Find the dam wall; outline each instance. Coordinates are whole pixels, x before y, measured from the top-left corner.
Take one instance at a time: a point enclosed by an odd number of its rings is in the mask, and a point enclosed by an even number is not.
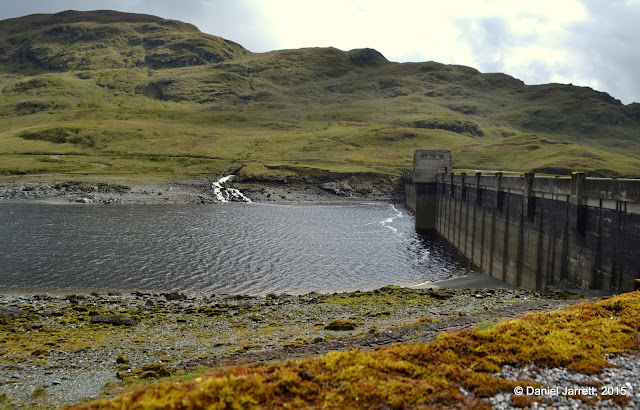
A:
[[[487,175],[481,173],[469,174],[437,173],[432,180],[416,179],[416,172],[403,174],[408,205],[416,214],[416,230],[434,229],[484,272],[515,286],[531,289],[543,289],[548,286],[567,281],[585,289],[624,291],[634,291],[634,281],[640,278],[640,180],[626,179],[586,178],[583,173],[575,173],[570,177],[535,176],[532,172],[519,176],[509,176],[499,172]],[[420,151],[418,162],[429,160],[427,151]]]

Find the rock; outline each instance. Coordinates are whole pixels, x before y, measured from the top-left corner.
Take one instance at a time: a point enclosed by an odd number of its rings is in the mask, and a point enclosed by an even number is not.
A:
[[[326,326],[325,325],[325,330],[342,331],[346,331],[355,330],[358,326],[357,324],[351,321],[340,319],[338,319],[333,321]]]
[[[142,367],[142,372],[139,377],[142,378],[146,378],[153,377],[158,378],[163,377],[167,377],[171,375],[171,371],[165,366],[161,364],[150,364]]]
[[[430,290],[426,293],[432,297],[441,300],[447,300],[451,298],[456,294],[454,293],[449,291],[437,290]]]
[[[186,300],[187,298],[187,296],[182,293],[176,292],[172,292],[174,293],[163,293],[160,295],[164,296],[167,301],[180,300]]]
[[[129,359],[125,356],[121,354],[116,358],[116,363],[121,364],[127,364],[129,363]]]
[[[39,295],[34,295],[34,299],[37,300],[51,300],[53,299],[50,295],[46,294],[43,294]]]
[[[110,291],[106,294],[108,294],[108,296],[122,296],[122,293],[121,293],[117,291]]]
[[[116,325],[133,326],[138,325],[139,321],[133,318],[124,316],[108,315],[99,315],[92,317],[91,324],[100,324],[98,323]]]
[[[336,195],[343,195],[343,192],[338,188],[338,184],[337,181],[335,182],[331,182],[322,184],[318,187],[321,187],[319,188],[325,191],[330,192]]]
[[[22,309],[7,307],[0,307],[0,319],[5,318],[10,319],[14,319],[23,317],[27,316],[27,312],[23,311]]]
[[[100,294],[96,292],[93,292],[89,294],[92,296],[95,297],[100,297]]]
[[[65,298],[72,304],[78,304],[79,302],[79,301],[76,295],[67,295]]]

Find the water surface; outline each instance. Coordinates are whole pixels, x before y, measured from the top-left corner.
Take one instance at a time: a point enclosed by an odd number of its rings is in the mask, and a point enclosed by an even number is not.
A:
[[[413,216],[398,205],[379,204],[345,205],[275,205],[234,203],[211,205],[128,205],[108,206],[58,205],[14,203],[0,205],[0,291],[49,292],[62,291],[146,290],[155,291],[199,291],[229,294],[301,293],[369,290],[388,285],[404,286],[466,274],[468,270],[442,242],[415,234]]]

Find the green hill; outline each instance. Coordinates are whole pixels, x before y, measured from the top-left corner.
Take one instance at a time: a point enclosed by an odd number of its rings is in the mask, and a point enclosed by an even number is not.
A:
[[[52,15],[41,14],[0,21],[0,175],[65,174],[101,176],[148,175],[164,178],[192,175],[209,176],[219,173],[230,162],[243,165],[242,176],[263,178],[283,175],[320,176],[328,173],[397,174],[410,168],[414,149],[452,149],[456,168],[566,173],[579,169],[603,176],[640,176],[640,103],[624,105],[607,94],[584,87],[555,84],[531,86],[504,74],[483,74],[473,68],[435,63],[392,63],[374,49],[359,49],[346,52],[329,47],[254,53],[231,41],[203,33],[191,24],[146,15],[104,11],[84,12],[68,11]]]

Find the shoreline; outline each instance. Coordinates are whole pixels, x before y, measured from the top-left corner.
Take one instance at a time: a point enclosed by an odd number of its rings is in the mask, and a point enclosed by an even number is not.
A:
[[[211,187],[212,179],[200,178],[184,178],[167,181],[157,181],[143,180],[133,183],[115,178],[105,178],[100,182],[67,179],[58,177],[50,180],[30,180],[23,178],[10,181],[0,182],[0,203],[40,203],[57,205],[69,204],[220,204]],[[331,204],[392,203],[403,203],[403,193],[397,179],[384,177],[367,179],[352,176],[328,181],[309,180],[301,181],[289,181],[285,178],[266,180],[239,180],[231,185],[247,195],[252,202],[278,204]]]
[[[156,289],[134,288],[88,289],[82,289],[78,288],[72,289],[4,289],[0,287],[0,296],[34,297],[45,295],[60,297],[65,297],[69,295],[81,295],[86,297],[95,294],[118,296],[129,294],[145,294],[155,297],[159,297],[164,294],[177,293],[183,294],[190,299],[204,298],[212,296],[218,296],[223,298],[242,297],[261,298],[273,293],[268,292],[259,294],[241,293],[235,294],[171,289],[160,290]],[[436,281],[430,281],[405,285],[386,285],[402,288],[417,290],[458,289],[505,289],[516,290],[516,287],[482,273],[475,273],[470,275],[453,277]],[[309,294],[325,295],[358,293],[374,291],[376,289],[366,290],[338,290],[323,292],[312,291],[305,293],[278,293],[277,296],[290,297],[300,297]],[[572,289],[573,292],[579,289]]]

